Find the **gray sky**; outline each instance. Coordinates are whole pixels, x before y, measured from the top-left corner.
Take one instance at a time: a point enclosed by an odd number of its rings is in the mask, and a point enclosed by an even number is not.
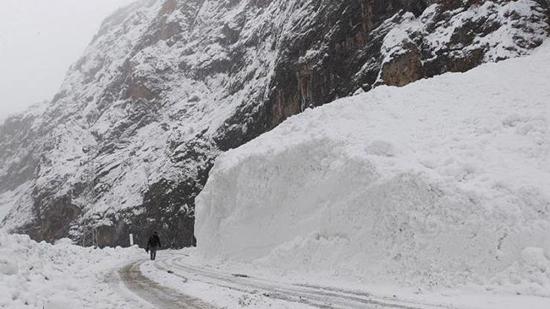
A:
[[[0,123],[9,114],[21,111],[30,105],[41,101],[51,99],[59,87],[69,66],[77,60],[98,29],[103,19],[120,7],[134,1],[132,0],[0,0]]]

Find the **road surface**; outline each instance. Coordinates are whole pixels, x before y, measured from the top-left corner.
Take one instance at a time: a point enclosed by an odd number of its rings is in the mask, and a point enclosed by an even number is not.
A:
[[[445,308],[438,306],[424,304],[405,302],[392,298],[376,297],[368,293],[311,285],[282,283],[248,276],[244,274],[235,274],[227,273],[207,267],[199,267],[185,264],[185,256],[172,253],[170,254],[163,254],[152,264],[153,271],[164,276],[172,276],[183,284],[190,282],[197,282],[211,286],[244,294],[257,295],[288,303],[287,307],[292,308],[292,304],[299,305],[308,305],[314,308],[327,308],[344,309],[353,308],[376,309],[383,308],[406,309],[421,309]],[[132,263],[119,270],[120,278],[129,290],[158,309],[186,308],[193,309],[203,309],[218,308],[208,302],[208,299],[200,299],[190,295],[186,295],[182,291],[164,286],[150,279],[143,274],[142,266],[150,261],[145,260]]]

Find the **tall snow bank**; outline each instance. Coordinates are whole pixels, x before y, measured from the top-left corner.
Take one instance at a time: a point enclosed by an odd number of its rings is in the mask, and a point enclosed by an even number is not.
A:
[[[345,99],[291,118],[276,129],[239,148],[222,155],[217,161],[204,190],[197,199],[196,230],[199,251],[207,258],[256,263],[285,271],[320,272],[377,283],[396,283],[401,285],[450,286],[472,283],[494,286],[530,294],[550,295],[550,45],[546,44],[532,56],[483,66],[464,74],[449,74],[400,88],[380,87],[369,93]]]
[[[130,303],[113,289],[113,284],[108,279],[115,266],[136,257],[137,251],[130,249],[107,249],[99,250],[74,246],[66,241],[62,241],[55,245],[34,242],[28,236],[10,235],[0,230],[0,308],[16,309],[21,308],[53,309],[106,308],[139,308],[134,304]]]

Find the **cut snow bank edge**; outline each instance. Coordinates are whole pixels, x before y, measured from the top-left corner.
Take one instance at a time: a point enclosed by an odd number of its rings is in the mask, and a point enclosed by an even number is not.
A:
[[[217,161],[205,188],[197,199],[196,232],[200,252],[207,258],[254,263],[283,271],[313,272],[374,282],[429,286],[452,286],[475,283],[528,294],[550,296],[550,129],[550,44],[546,43],[532,56],[483,66],[463,74],[448,74],[400,88],[380,87],[369,93],[345,99],[291,118],[276,129],[241,147],[222,155]]]

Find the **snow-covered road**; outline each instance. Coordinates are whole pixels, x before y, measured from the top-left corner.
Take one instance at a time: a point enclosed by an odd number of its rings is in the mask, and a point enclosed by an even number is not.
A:
[[[191,297],[172,289],[164,287],[144,276],[141,272],[140,267],[143,262],[136,262],[126,266],[120,270],[120,277],[128,288],[140,297],[159,308],[168,309],[184,308],[195,309],[201,309],[216,308],[204,302],[199,299]]]
[[[287,308],[399,308],[403,309],[422,308],[443,308],[434,305],[409,303],[389,298],[379,298],[367,293],[310,285],[290,284],[253,277],[243,274],[231,274],[205,266],[193,266],[185,263],[185,257],[180,254],[172,253],[159,258],[155,263],[144,260],[127,265],[120,270],[120,277],[128,288],[137,295],[158,308],[217,308],[207,294],[214,293],[234,293],[239,294],[239,307],[247,307],[247,300],[257,299],[259,297],[273,300]],[[210,291],[204,295],[209,298],[201,299],[186,290],[185,285],[196,285],[197,283],[203,285],[203,289]],[[158,281],[154,278],[163,278]],[[219,295],[212,298],[219,298]]]

